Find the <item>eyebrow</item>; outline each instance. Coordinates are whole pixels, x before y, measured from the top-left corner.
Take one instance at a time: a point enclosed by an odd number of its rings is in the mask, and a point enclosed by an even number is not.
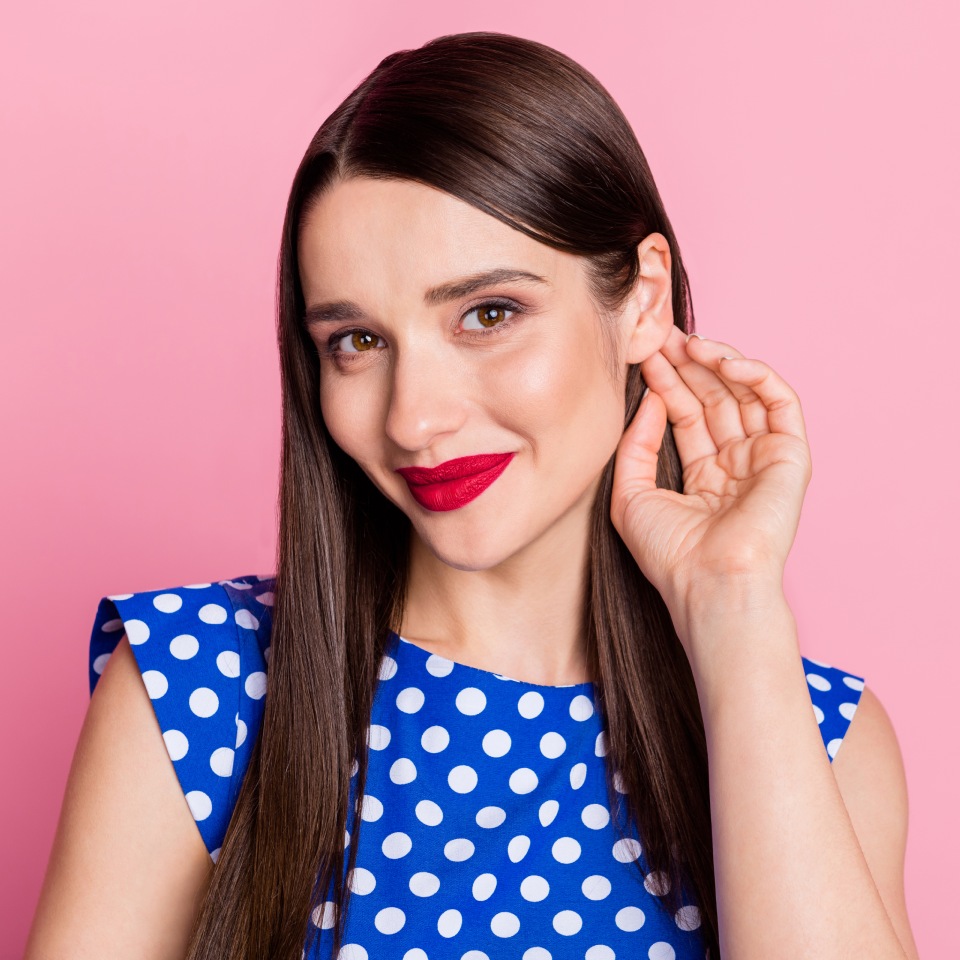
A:
[[[434,306],[465,297],[481,288],[499,283],[514,282],[551,285],[548,279],[526,271],[508,268],[495,268],[490,270],[454,280],[428,289],[424,296],[424,303],[429,306]],[[341,300],[314,304],[306,308],[304,320],[308,327],[318,323],[334,321],[357,320],[363,318],[365,312],[355,303],[348,300]]]

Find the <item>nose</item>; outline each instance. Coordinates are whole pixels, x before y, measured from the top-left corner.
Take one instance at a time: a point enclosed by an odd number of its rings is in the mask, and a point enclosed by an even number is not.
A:
[[[464,377],[453,357],[443,356],[443,351],[406,346],[394,352],[391,390],[385,426],[386,436],[400,448],[410,451],[426,450],[440,436],[460,430],[466,418],[468,378]]]

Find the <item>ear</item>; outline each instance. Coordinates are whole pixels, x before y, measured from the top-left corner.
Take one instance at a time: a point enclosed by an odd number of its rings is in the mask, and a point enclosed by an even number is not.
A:
[[[654,232],[646,236],[638,246],[639,276],[633,292],[627,300],[622,316],[622,332],[625,339],[624,361],[629,364],[636,364],[657,352],[666,341],[674,324],[672,300],[671,255],[668,242],[662,234]]]

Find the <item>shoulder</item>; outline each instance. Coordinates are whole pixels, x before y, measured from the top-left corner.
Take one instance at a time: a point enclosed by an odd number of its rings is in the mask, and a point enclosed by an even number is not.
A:
[[[904,870],[909,814],[907,783],[901,750],[893,722],[876,692],[866,686],[860,700],[856,720],[845,739],[844,750],[833,765],[835,778],[862,851],[880,895],[907,955],[916,959],[917,953],[907,914],[904,890]]]
[[[175,772],[209,854],[216,860],[260,725],[266,692],[274,577],[249,575],[209,583],[191,584],[106,596],[99,601],[90,638],[88,665],[91,696],[104,667],[123,636],[127,636]]]

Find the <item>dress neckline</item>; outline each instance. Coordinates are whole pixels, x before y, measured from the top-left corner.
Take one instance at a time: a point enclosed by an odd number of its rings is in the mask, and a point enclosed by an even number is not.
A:
[[[552,691],[590,694],[594,688],[594,683],[590,681],[564,685],[556,685],[540,684],[530,681],[521,680],[481,668],[462,663],[432,652],[390,629],[391,648],[397,652],[406,651],[414,654],[425,664],[428,660],[433,666],[449,664],[459,671],[472,674],[478,682],[482,679],[489,683],[495,680],[517,684],[522,688],[539,692]]]

